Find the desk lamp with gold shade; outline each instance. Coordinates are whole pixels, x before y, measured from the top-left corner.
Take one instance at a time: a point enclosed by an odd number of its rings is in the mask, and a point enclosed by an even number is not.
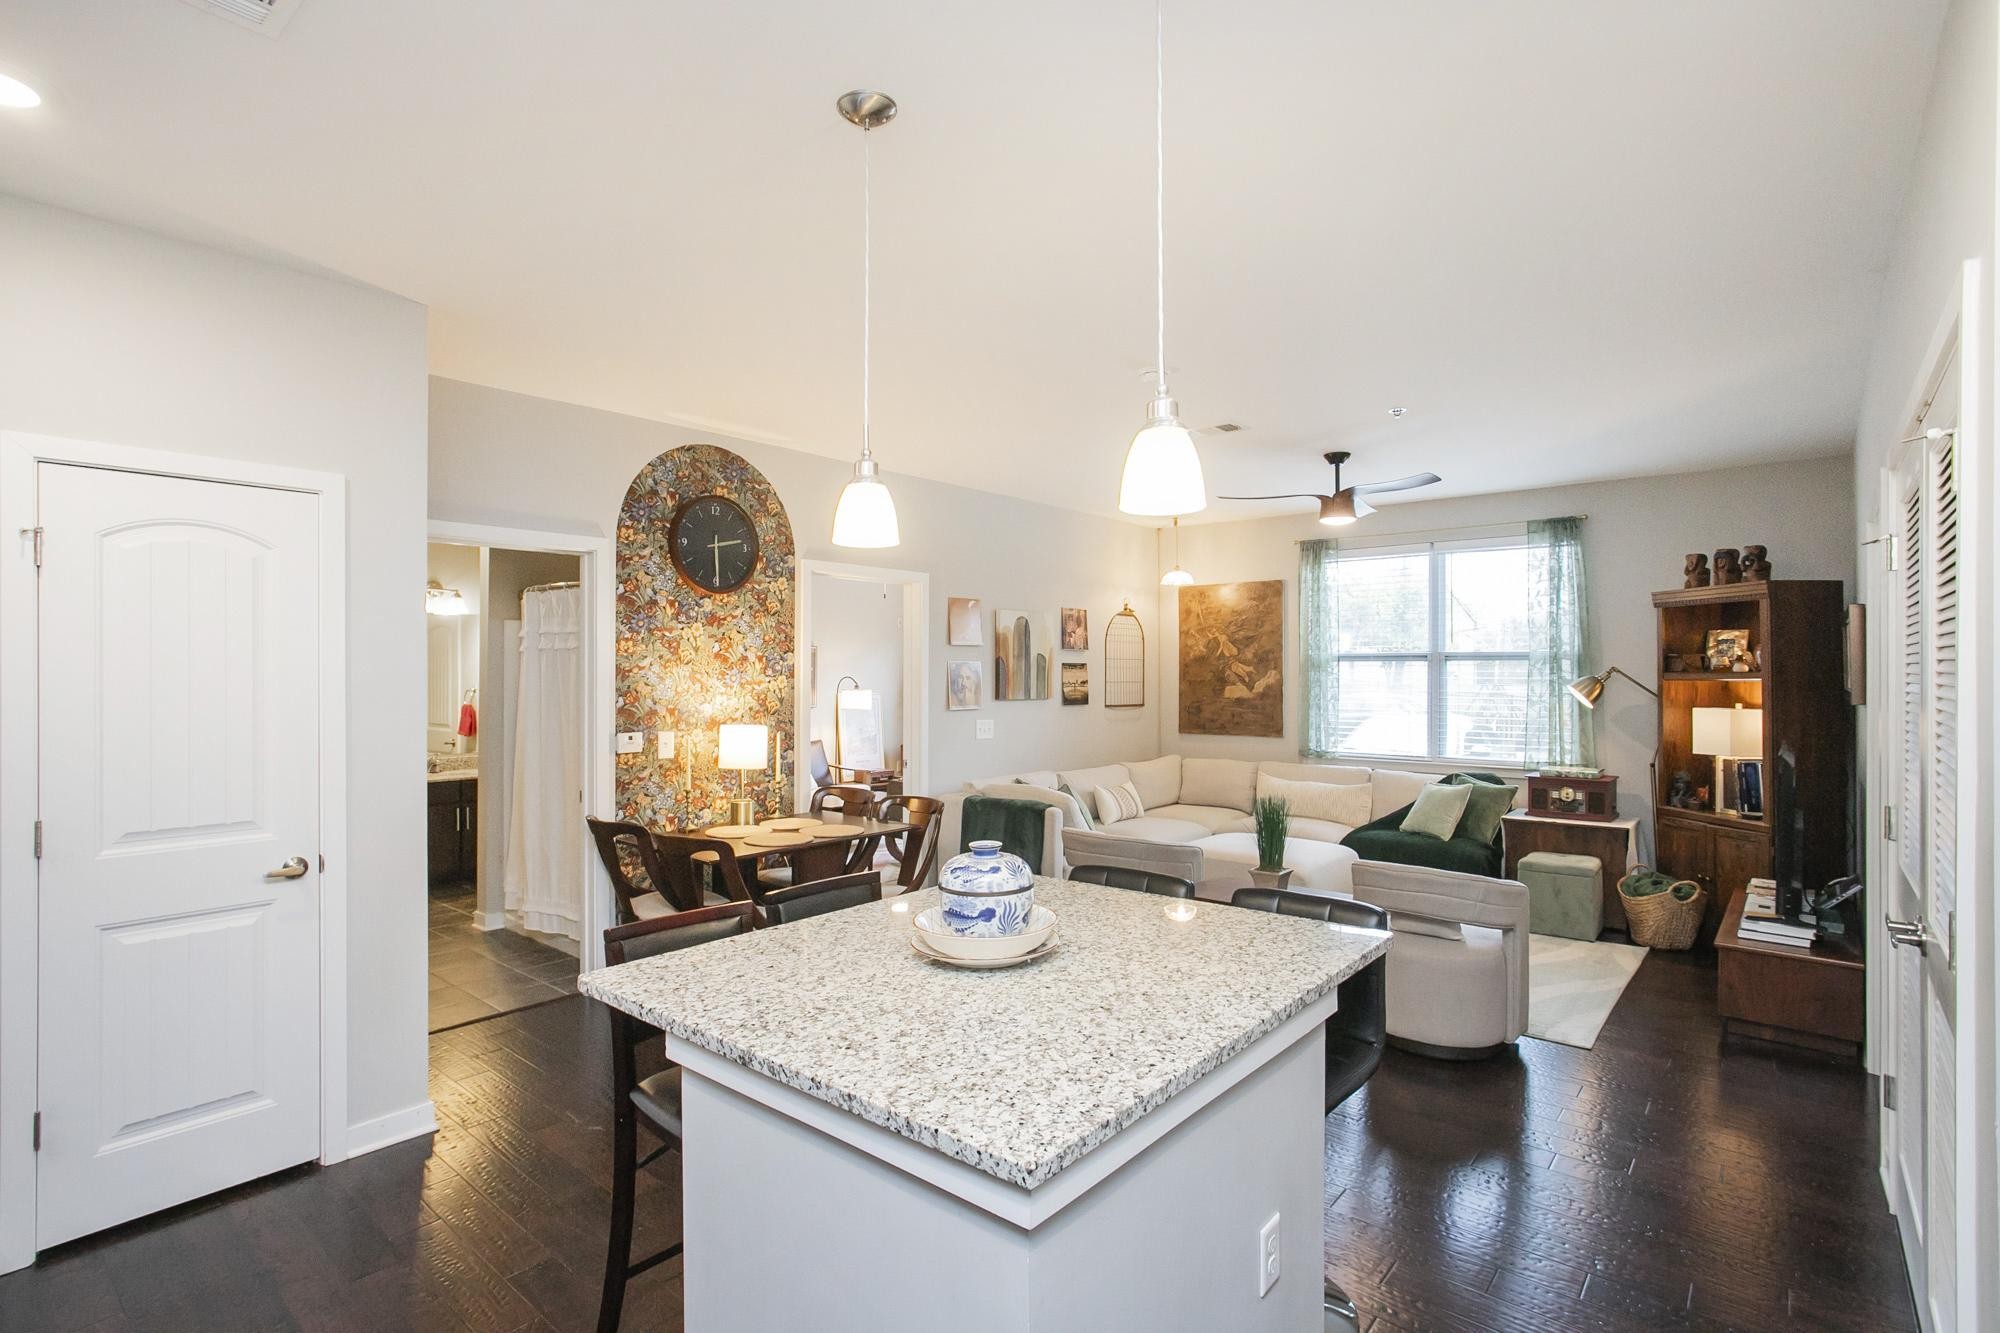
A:
[[[1615,665],[1606,668],[1602,671],[1570,682],[1567,687],[1570,693],[1585,709],[1594,711],[1609,681],[1614,675],[1621,677],[1657,699],[1658,692]],[[1657,799],[1657,772],[1660,742],[1656,740],[1655,750],[1649,765],[1649,799]]]
[[[738,795],[730,800],[728,822],[735,827],[754,826],[756,817],[756,802],[745,793],[745,774],[766,771],[770,764],[769,728],[761,724],[721,724],[718,735],[718,769],[738,771]]]

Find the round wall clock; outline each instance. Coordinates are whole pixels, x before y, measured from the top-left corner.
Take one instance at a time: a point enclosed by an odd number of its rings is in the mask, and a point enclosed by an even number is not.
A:
[[[673,565],[690,584],[711,595],[732,592],[748,581],[756,568],[760,551],[757,532],[748,514],[730,499],[709,494],[684,501],[674,513],[667,536]]]

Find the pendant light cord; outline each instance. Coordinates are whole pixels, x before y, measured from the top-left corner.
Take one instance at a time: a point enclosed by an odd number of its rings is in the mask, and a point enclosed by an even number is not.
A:
[[[872,187],[869,130],[864,129],[863,139],[864,147],[863,268],[863,293],[862,458],[872,458],[870,447],[870,391],[872,323],[871,295],[872,291]]]
[[[1164,31],[1163,0],[1156,0],[1156,269],[1157,397],[1168,397],[1165,342],[1166,306],[1165,302],[1164,143]]]

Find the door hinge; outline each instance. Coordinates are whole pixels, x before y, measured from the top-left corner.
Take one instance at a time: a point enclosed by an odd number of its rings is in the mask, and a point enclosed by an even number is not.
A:
[[[44,555],[44,529],[40,526],[20,530],[20,534],[31,539],[33,562],[37,569],[42,568]]]
[[[323,852],[318,855],[318,871],[323,876],[326,870],[326,857]]]
[[[36,819],[33,829],[33,851],[35,859],[41,859],[43,855],[44,839],[44,827],[42,821]]]
[[[1895,806],[1885,804],[1882,808],[1882,836],[1885,841],[1896,841],[1896,831]]]
[[[1896,1110],[1896,1078],[1892,1075],[1882,1075],[1881,1080],[1881,1104],[1886,1110]]]
[[[33,1151],[39,1151],[42,1145],[42,1113],[35,1111],[32,1118],[32,1147]]]

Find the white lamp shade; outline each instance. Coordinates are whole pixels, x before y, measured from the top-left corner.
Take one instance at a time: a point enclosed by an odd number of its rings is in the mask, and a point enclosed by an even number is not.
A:
[[[1763,754],[1762,709],[1697,707],[1692,710],[1692,749],[1694,753],[1726,758],[1758,757]]]
[[[1147,516],[1171,516],[1201,511],[1206,506],[1205,487],[1200,461],[1190,432],[1176,419],[1161,420],[1156,417],[1133,438],[1125,461],[1118,506],[1123,513]]]
[[[1192,585],[1194,581],[1192,575],[1177,564],[1163,575],[1160,581],[1162,587],[1178,587]]]
[[[869,689],[856,688],[837,691],[836,707],[843,710],[861,709],[865,710],[874,708],[875,692]]]
[[[718,752],[718,768],[728,770],[765,770],[769,764],[769,745],[768,728],[761,724],[722,724],[719,729]]]
[[[837,503],[831,538],[833,545],[850,548],[876,549],[898,546],[900,539],[896,510],[889,489],[879,480],[857,476],[846,484]]]

